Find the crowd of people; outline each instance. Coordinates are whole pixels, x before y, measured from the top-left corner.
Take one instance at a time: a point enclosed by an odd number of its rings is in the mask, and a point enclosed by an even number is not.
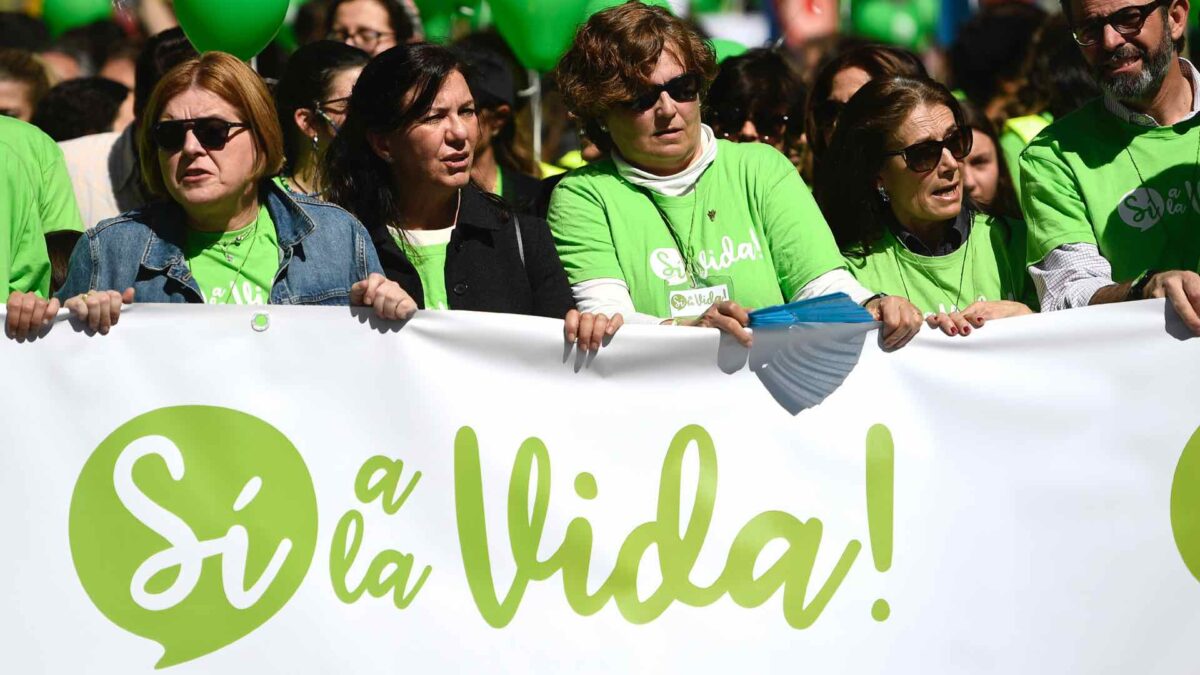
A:
[[[179,28],[162,29],[136,45],[97,23],[64,43],[0,47],[0,290],[7,298],[7,332],[22,339],[46,329],[62,306],[93,330],[106,334],[129,302],[363,305],[389,320],[405,320],[419,310],[461,309],[562,318],[566,340],[596,351],[625,323],[714,327],[750,346],[749,310],[841,292],[880,320],[882,346],[899,349],[924,328],[964,337],[995,319],[1162,296],[1193,332],[1200,332],[1200,73],[1184,58],[1189,0],[1066,0],[1057,14],[1020,2],[988,6],[972,18],[940,58],[846,37],[798,55],[778,44],[721,60],[698,27],[654,3],[629,2],[592,14],[547,79],[541,111],[530,111],[526,73],[497,32],[476,32],[442,45],[424,41],[415,5],[397,0],[312,0],[295,26],[299,49],[252,65],[220,52],[197,53]],[[0,22],[29,23],[28,16],[3,15]]]

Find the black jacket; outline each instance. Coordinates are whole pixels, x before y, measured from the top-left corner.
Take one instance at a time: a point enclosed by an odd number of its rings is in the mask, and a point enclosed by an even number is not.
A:
[[[447,298],[451,309],[509,313],[561,318],[574,306],[571,289],[545,220],[531,216],[513,216],[494,198],[487,195],[472,184],[463,189],[458,224],[451,236],[445,266]],[[397,282],[424,308],[424,292],[418,272],[383,224],[373,224],[369,230],[386,276]],[[518,217],[524,256],[522,263],[516,230]]]

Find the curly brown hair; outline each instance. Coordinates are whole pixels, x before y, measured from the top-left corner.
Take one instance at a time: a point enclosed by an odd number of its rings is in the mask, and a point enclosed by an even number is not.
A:
[[[652,83],[650,78],[664,49],[676,56],[685,70],[702,75],[702,99],[716,74],[717,66],[714,51],[686,22],[660,7],[631,1],[595,14],[580,28],[570,48],[560,61],[555,72],[557,86],[567,107],[584,124],[588,137],[605,151],[612,149],[611,139],[601,126],[604,116],[616,105],[635,98]]]

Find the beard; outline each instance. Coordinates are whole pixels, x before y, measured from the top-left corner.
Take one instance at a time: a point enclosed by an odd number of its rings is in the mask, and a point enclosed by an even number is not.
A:
[[[1093,77],[1104,92],[1121,101],[1142,101],[1153,97],[1159,90],[1174,60],[1175,54],[1174,42],[1167,35],[1158,50],[1151,52],[1137,45],[1128,43],[1107,54],[1103,60],[1093,65],[1092,70]],[[1106,66],[1115,65],[1135,56],[1140,57],[1142,67],[1139,72],[1128,74],[1113,74]]]

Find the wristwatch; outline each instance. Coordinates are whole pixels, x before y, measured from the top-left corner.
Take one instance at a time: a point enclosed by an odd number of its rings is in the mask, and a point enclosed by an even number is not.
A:
[[[884,298],[889,295],[881,292],[873,295],[860,303],[860,306],[865,308],[870,302],[875,300]]]
[[[1126,301],[1145,300],[1145,290],[1152,278],[1161,271],[1152,269],[1144,272],[1136,278],[1130,287],[1125,299]]]

